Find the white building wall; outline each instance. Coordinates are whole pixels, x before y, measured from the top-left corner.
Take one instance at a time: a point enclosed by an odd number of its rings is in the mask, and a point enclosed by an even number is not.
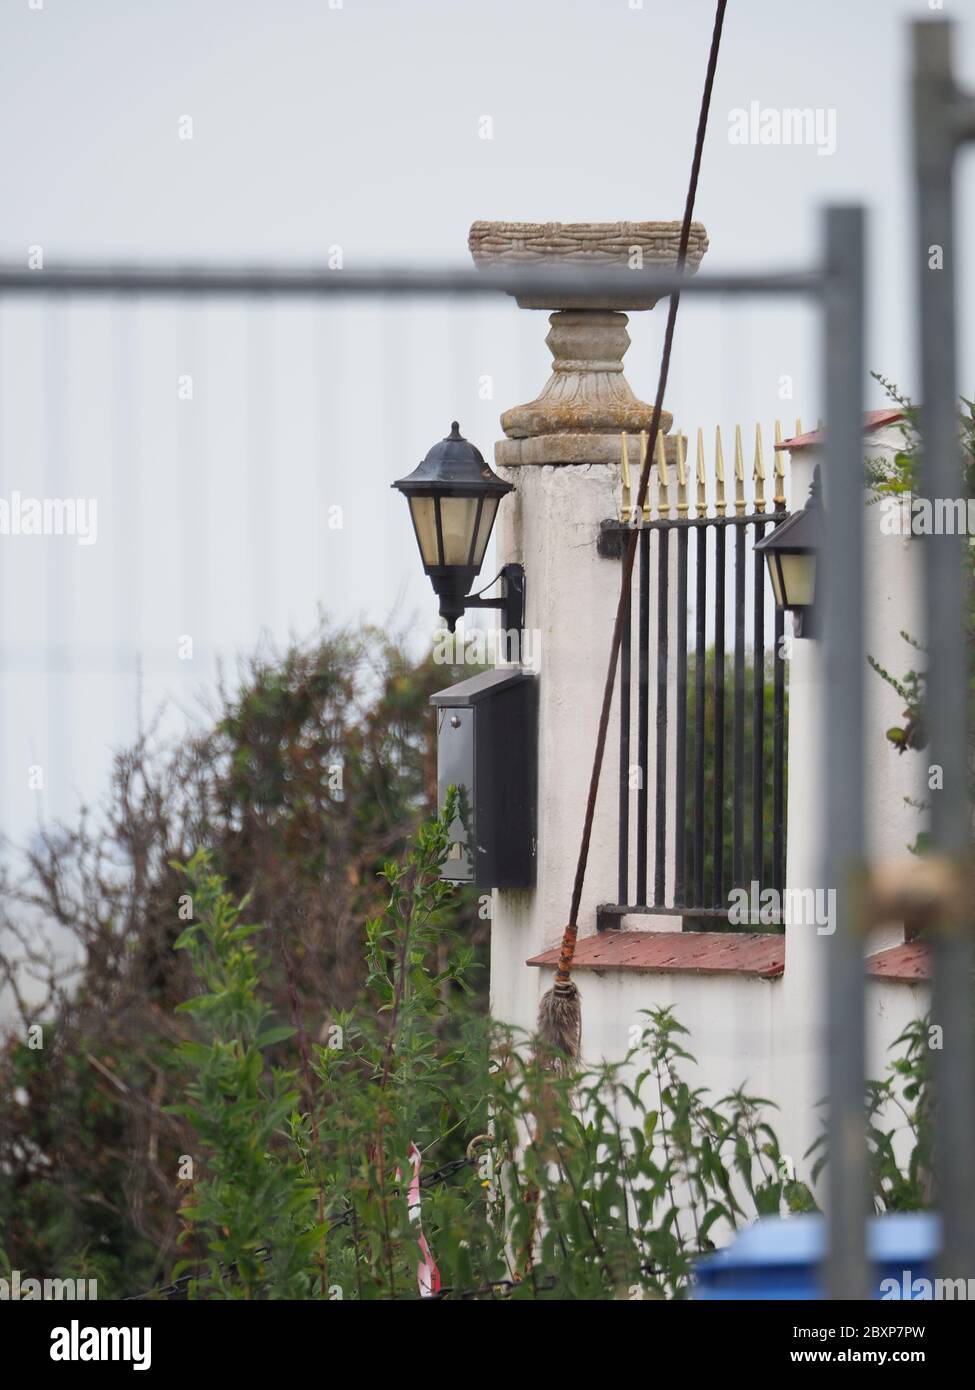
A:
[[[922,825],[920,814],[904,798],[921,799],[925,765],[916,753],[899,754],[885,736],[885,730],[903,721],[900,697],[866,664],[867,652],[899,678],[913,663],[914,652],[899,634],[902,628],[918,638],[921,632],[919,555],[912,540],[881,535],[877,505],[864,505],[864,562],[868,638],[864,656],[866,711],[866,818],[869,854],[873,862],[904,857]],[[816,927],[792,926],[786,932],[786,964],[774,1024],[773,1093],[781,1108],[781,1130],[792,1154],[804,1154],[821,1129],[825,1091],[825,956]],[[796,639],[789,667],[789,704],[787,888],[823,886],[820,808],[823,802],[820,750],[830,731],[823,726],[822,646],[818,641]],[[868,1072],[876,1078],[884,1074],[889,1059],[888,1048],[908,1021],[926,1012],[925,991],[900,983],[872,981],[868,986]],[[790,496],[794,507],[804,503],[821,450],[809,446],[792,455]],[[865,455],[870,458],[897,450],[902,440],[895,427],[866,438]],[[894,923],[871,932],[866,948],[868,954],[903,941],[903,927]]]
[[[538,883],[532,892],[495,892],[492,915],[491,1005],[495,1016],[528,1032],[534,1028],[539,997],[551,985],[551,972],[525,965],[526,959],[558,945],[568,911],[619,583],[620,564],[600,558],[595,547],[599,524],[619,508],[618,469],[606,464],[501,468],[517,489],[498,515],[498,559],[523,562],[527,573],[527,620],[539,667]],[[699,1064],[691,1079],[719,1096],[742,1084],[778,1105],[774,1128],[801,1177],[809,1172],[803,1156],[819,1132],[823,1114],[824,965],[815,928],[795,926],[787,932],[785,974],[781,980],[695,974],[644,974],[620,970],[577,972],[583,1005],[583,1057],[590,1062],[623,1058],[646,1009],[669,1005],[689,1033],[688,1048]],[[819,816],[822,795],[815,730],[821,713],[820,644],[797,639],[790,662],[788,887],[820,887]],[[918,794],[923,760],[914,754],[899,756],[883,735],[902,715],[896,694],[868,669],[868,820],[874,857],[900,856],[916,836],[921,821],[902,798]],[[880,537],[877,510],[865,509],[864,531],[870,620],[868,650],[898,676],[911,665],[911,650],[897,635],[902,627],[918,635],[916,557],[909,542]],[[594,931],[596,904],[616,900],[618,712],[613,709],[579,925],[582,937]],[[868,985],[869,1073],[884,1073],[888,1046],[908,1022],[926,1010],[924,989],[876,980]],[[806,449],[792,459],[791,499],[801,506],[811,479],[815,451]],[[902,939],[896,923],[871,941],[871,951]],[[898,446],[899,434],[868,440],[867,454]],[[628,927],[677,927],[680,921],[632,918]],[[655,607],[651,603],[651,649],[654,645]]]

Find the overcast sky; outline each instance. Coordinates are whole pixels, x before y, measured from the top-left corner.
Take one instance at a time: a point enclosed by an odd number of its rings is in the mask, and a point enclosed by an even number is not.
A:
[[[490,457],[502,409],[534,397],[547,376],[546,318],[504,300],[476,305],[215,306],[0,303],[0,493],[97,499],[98,539],[0,537],[0,827],[21,839],[40,812],[67,816],[102,785],[111,747],[132,737],[140,699],[146,717],[166,698],[191,711],[206,692],[214,658],[310,629],[319,603],[340,621],[364,618],[431,629],[436,612],[400,498],[388,489],[456,419]],[[67,259],[314,263],[341,246],[345,267],[423,262],[463,264],[473,219],[604,220],[680,217],[713,14],[712,0],[395,0],[45,0],[0,2],[0,185],[3,189],[0,257],[21,266],[38,245],[48,266]],[[907,126],[908,21],[931,14],[927,0],[730,0],[697,208],[711,238],[707,268],[809,266],[818,255],[822,205],[859,200],[870,210],[869,364],[912,392],[918,379],[910,335],[914,284]],[[683,301],[667,405],[682,428],[808,422],[820,413],[816,320],[808,309],[767,303],[701,306]],[[732,143],[733,111],[809,106],[835,122],[835,150]],[[632,317],[628,376],[639,396],[652,397],[665,311]],[[958,16],[957,69],[975,89],[975,11],[945,0]],[[970,394],[975,367],[970,316],[961,322],[961,388]],[[959,247],[970,243],[972,175],[962,163]],[[44,767],[43,795],[29,788],[29,767]],[[178,641],[193,637],[194,660],[180,660]],[[493,379],[493,400],[478,395],[483,377]],[[792,378],[793,400],[780,398],[782,377]],[[184,378],[192,376],[193,400],[179,399]]]

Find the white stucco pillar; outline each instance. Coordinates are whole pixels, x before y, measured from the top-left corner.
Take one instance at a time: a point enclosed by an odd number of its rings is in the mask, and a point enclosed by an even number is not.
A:
[[[620,295],[604,301],[519,296],[520,307],[551,312],[547,341],[554,358],[552,376],[536,400],[507,410],[501,419],[506,436],[496,447],[496,468],[517,490],[500,510],[496,531],[498,562],[521,562],[526,572],[528,647],[539,678],[537,881],[533,891],[495,891],[492,905],[491,1006],[494,1017],[533,1031],[539,997],[552,983],[548,972],[525,966],[526,959],[558,944],[567,919],[587,797],[599,713],[620,586],[620,561],[600,557],[596,548],[601,522],[620,513],[620,433],[626,431],[633,470],[640,456],[639,431],[649,429],[653,408],[635,397],[624,376],[622,358],[629,344],[626,310],[652,308],[653,302],[627,286],[627,268],[638,263],[674,264],[679,226],[675,223],[579,225],[475,223],[470,245],[478,266],[579,262],[620,268]],[[615,698],[579,920],[581,937],[595,930],[595,906],[617,898],[618,714]],[[688,264],[695,269],[707,246],[705,230],[695,223]],[[665,413],[661,427],[668,430],[672,419]]]
[[[589,782],[598,711],[619,584],[619,563],[599,558],[595,545],[600,521],[613,514],[618,480],[612,464],[499,469],[518,489],[516,506],[506,508],[498,520],[499,555],[526,565],[527,622],[539,679],[537,882],[533,891],[495,891],[492,909],[491,1002],[493,1015],[528,1030],[534,1027],[539,994],[552,983],[545,973],[525,966],[525,959],[559,943],[567,915]],[[616,853],[616,763],[614,746],[604,765],[580,918],[582,934],[592,929],[597,903],[615,899]]]

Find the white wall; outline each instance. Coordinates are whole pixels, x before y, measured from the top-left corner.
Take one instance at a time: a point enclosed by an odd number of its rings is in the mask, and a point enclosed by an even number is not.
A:
[[[786,960],[774,1030],[774,1094],[782,1108],[782,1129],[794,1151],[802,1154],[819,1132],[825,1088],[824,1024],[826,1016],[824,938],[808,925],[787,928]],[[822,855],[818,809],[822,804],[821,750],[830,731],[823,726],[822,646],[818,641],[797,639],[789,667],[789,703],[787,887],[804,888],[821,885]],[[915,753],[899,754],[885,737],[885,729],[903,721],[900,697],[865,663],[866,817],[869,856],[875,861],[904,857],[922,825],[919,813],[907,805],[904,797],[921,798],[923,763]],[[878,506],[864,506],[864,562],[867,615],[867,652],[899,678],[918,656],[899,636],[900,629],[921,636],[919,556],[912,540],[880,535]],[[868,986],[868,1070],[875,1078],[885,1071],[889,1046],[907,1022],[925,1011],[924,991],[905,984],[873,981]],[[821,450],[809,446],[791,456],[791,497],[795,507],[804,503]],[[867,436],[864,454],[870,459],[897,450],[903,440],[895,427]],[[870,933],[868,954],[904,940],[901,925],[894,923]]]
[[[568,910],[619,581],[619,563],[598,558],[595,544],[599,523],[616,512],[619,494],[615,466],[526,466],[506,471],[518,489],[499,514],[498,560],[520,560],[527,570],[527,622],[540,655],[538,881],[533,892],[495,892],[493,901],[491,997],[494,1015],[528,1031],[534,1027],[538,998],[551,984],[551,972],[524,965],[527,958],[558,945]],[[579,971],[575,978],[583,996],[583,1058],[591,1063],[624,1057],[645,1010],[670,1004],[689,1034],[688,1048],[699,1064],[689,1078],[719,1096],[744,1083],[780,1107],[773,1126],[801,1176],[809,1172],[803,1158],[822,1121],[823,964],[816,927],[795,927],[787,931],[785,975],[776,981],[737,976],[639,974],[631,971]],[[789,788],[787,888],[816,886],[820,876],[817,809],[821,803],[818,727],[821,706],[820,643],[797,639],[790,662]],[[882,732],[901,718],[898,696],[867,670],[867,790],[871,853],[878,857],[901,855],[921,824],[902,798],[917,794],[922,760],[910,754],[899,757]],[[918,636],[916,557],[909,542],[880,536],[877,510],[866,508],[864,524],[869,613],[869,651],[898,676],[911,664],[911,651],[897,634],[902,626]],[[616,899],[618,713],[614,706],[580,919],[580,935],[595,931],[595,906]],[[867,987],[870,1075],[883,1075],[890,1041],[926,1007],[922,988],[872,980]],[[816,452],[796,452],[789,495],[801,506],[807,494]],[[892,432],[867,441],[867,455],[898,446],[899,434]],[[869,944],[872,951],[902,938],[896,923]],[[633,919],[628,925],[678,927],[679,921]],[[651,603],[651,649],[654,644],[655,605]]]

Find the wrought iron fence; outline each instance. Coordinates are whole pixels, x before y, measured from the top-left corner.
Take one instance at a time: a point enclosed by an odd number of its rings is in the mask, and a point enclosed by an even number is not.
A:
[[[622,502],[620,518],[604,524],[600,544],[605,556],[619,554],[628,527],[639,527],[638,559],[618,674],[619,708],[618,901],[599,907],[599,928],[617,927],[625,914],[650,914],[683,918],[684,929],[727,927],[731,888],[785,890],[786,674],[783,613],[771,605],[765,567],[753,544],[787,516],[781,453],[776,452],[770,512],[761,429],[756,428],[752,499],[747,498],[741,428],[736,427],[732,500],[727,497],[721,432],[716,430],[713,459],[714,498],[710,507],[703,433],[698,429],[692,516],[683,434],[658,443],[653,494],[639,516],[631,508],[632,488],[625,435],[621,447]],[[651,604],[656,604],[655,644],[650,644]],[[767,925],[782,930],[777,913]],[[781,426],[776,422],[775,441],[781,443]]]

